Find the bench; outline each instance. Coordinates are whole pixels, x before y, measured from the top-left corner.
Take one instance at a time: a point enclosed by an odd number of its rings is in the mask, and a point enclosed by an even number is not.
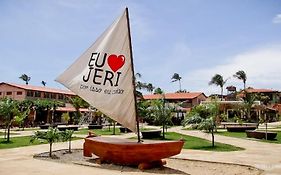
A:
[[[246,133],[248,138],[264,139],[266,139],[266,132],[264,131],[248,131],[247,129]],[[277,134],[276,132],[267,132],[267,140],[274,140],[276,138]]]
[[[157,138],[161,137],[161,130],[149,130],[145,131],[141,131],[142,137],[144,139],[148,139]]]
[[[225,128],[229,126],[256,126],[257,128],[258,124],[259,123],[242,123],[228,122],[221,122],[220,125],[224,127],[222,128]]]
[[[123,127],[121,127],[119,128],[121,133],[127,133],[132,132],[130,129]]]
[[[93,124],[89,124],[88,127],[88,129],[102,129],[104,127],[101,125]]]
[[[57,127],[59,131],[71,130],[78,131],[78,127],[80,126],[76,125],[73,125],[63,126],[61,125]]]

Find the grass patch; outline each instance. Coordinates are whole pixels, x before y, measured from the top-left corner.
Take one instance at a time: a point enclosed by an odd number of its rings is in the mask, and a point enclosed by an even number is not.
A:
[[[230,137],[240,138],[245,139],[249,139],[262,142],[272,143],[281,144],[281,131],[271,131],[272,132],[277,132],[276,140],[269,140],[261,139],[247,138],[247,136],[245,132],[229,132],[225,131],[223,132],[218,132],[217,134]],[[269,131],[270,133],[270,130],[268,130]]]
[[[185,135],[180,134],[173,132],[167,132],[165,136],[167,140],[176,140],[183,139],[185,140],[184,149],[194,149],[199,150],[218,151],[235,151],[244,150],[243,148],[237,147],[231,145],[215,142],[215,147],[210,146],[212,145],[211,141],[210,141],[196,137]]]
[[[82,129],[78,131],[75,131],[74,134],[79,134],[88,135],[89,131],[93,132],[98,135],[113,135],[113,126],[110,130],[110,132],[108,128],[100,129],[95,129],[91,130],[87,129]],[[120,130],[119,128],[115,128],[115,135],[120,135],[121,133],[120,134]]]
[[[13,148],[21,147],[35,145],[43,144],[47,144],[47,142],[46,141],[42,141],[36,140],[32,143],[30,142],[31,136],[23,136],[21,137],[12,137],[10,138],[10,142],[7,142],[6,139],[0,138],[0,149],[4,149]],[[82,138],[77,137],[73,137],[72,140],[77,140]]]
[[[184,149],[191,149],[200,150],[213,151],[224,152],[233,151],[237,151],[244,150],[243,148],[237,147],[231,145],[215,142],[215,147],[212,147],[212,145],[211,141],[204,139],[187,135],[183,135],[178,133],[172,132],[169,132],[165,133],[165,140],[178,140],[183,139],[185,142],[183,148]],[[154,140],[161,140],[161,138],[157,139]],[[133,139],[136,139],[136,137],[133,137]]]
[[[0,136],[4,136],[5,134],[5,132],[0,132]],[[10,131],[10,135],[20,135],[16,133],[11,133]],[[6,132],[6,134],[7,134],[7,133]]]

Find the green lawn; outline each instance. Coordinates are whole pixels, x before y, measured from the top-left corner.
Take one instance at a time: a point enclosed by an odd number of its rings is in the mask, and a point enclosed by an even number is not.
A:
[[[83,134],[87,135],[89,132],[89,131],[93,132],[98,135],[113,135],[113,127],[111,127],[110,130],[110,132],[108,128],[100,129],[95,129],[91,130],[87,129],[82,129],[78,131],[75,131],[74,134]],[[121,133],[120,134],[120,130],[119,128],[115,128],[115,135],[120,135]]]
[[[5,132],[0,132],[0,136],[4,136]],[[10,133],[10,135],[19,135],[16,133]]]
[[[247,137],[245,132],[230,132],[224,131],[220,131],[216,134],[232,137],[247,139],[250,139],[258,141],[270,143],[274,143],[281,144],[281,131],[274,131],[272,132],[277,132],[277,135],[276,140],[263,140],[265,139],[259,140],[261,139],[247,138]]]
[[[27,146],[43,144],[44,144],[48,143],[46,141],[42,141],[36,140],[32,143],[30,143],[31,136],[23,136],[21,137],[12,137],[10,138],[10,142],[8,142],[7,144],[6,139],[0,138],[0,149],[4,149],[20,147]],[[77,140],[82,138],[74,137],[73,140]]]
[[[216,151],[220,152],[227,151],[237,151],[244,150],[243,148],[237,147],[231,145],[215,142],[215,147],[212,147],[212,145],[211,141],[210,141],[196,137],[185,135],[173,132],[168,132],[166,133],[165,134],[165,139],[168,140],[178,140],[183,139],[185,142],[183,149],[194,149],[199,150]],[[161,138],[157,139],[160,140]],[[136,139],[136,137],[133,138]]]

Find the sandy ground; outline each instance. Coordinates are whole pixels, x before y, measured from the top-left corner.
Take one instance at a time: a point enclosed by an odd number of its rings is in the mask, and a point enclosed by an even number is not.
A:
[[[59,163],[80,165],[82,167],[84,166],[91,167],[94,169],[101,169],[112,170],[121,174],[140,174],[138,173],[147,174],[181,174],[202,175],[256,175],[263,174],[263,171],[257,169],[249,166],[244,166],[231,164],[217,163],[200,161],[177,159],[166,159],[167,163],[164,167],[156,168],[148,170],[141,171],[136,167],[120,166],[111,164],[101,164],[97,163],[97,159],[95,157],[91,158],[86,158],[82,156],[82,149],[76,149],[70,154],[65,150],[59,150],[54,152],[55,157],[59,157],[56,159],[52,159],[48,157],[48,152],[35,155],[34,159],[38,159],[55,162]]]

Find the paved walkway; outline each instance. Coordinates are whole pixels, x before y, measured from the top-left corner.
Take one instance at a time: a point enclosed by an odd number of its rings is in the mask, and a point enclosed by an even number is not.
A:
[[[281,175],[281,144],[272,144],[243,139],[234,138],[217,135],[216,134],[215,141],[234,145],[245,148],[247,149],[243,151],[227,152],[200,151],[198,150],[182,150],[181,154],[174,157],[178,158],[191,159],[198,160],[231,163],[249,165],[265,170],[266,175]],[[102,175],[107,174],[139,174],[139,172],[123,172],[99,168],[85,167],[81,168],[79,165],[67,164],[62,164],[34,159],[32,157],[34,154],[44,152],[48,150],[49,144],[32,146],[10,149],[4,149],[0,150],[0,175],[10,174],[21,175],[37,175],[68,174],[89,174],[89,173]],[[210,135],[199,131],[195,131],[181,130],[181,127],[176,127],[168,130],[170,131],[175,131],[184,134],[205,138],[210,140]],[[53,150],[67,148],[67,143],[56,143]],[[82,148],[83,140],[73,141],[73,148]],[[124,138],[134,136],[136,136],[132,133],[119,136]]]
[[[281,144],[273,144],[260,142],[251,140],[215,135],[215,141],[219,142],[233,145],[244,148],[246,149],[242,151],[222,152],[205,151],[193,150],[182,150],[181,154],[174,157],[181,158],[194,159],[198,160],[219,162],[232,163],[253,166],[266,171],[265,174],[270,175],[281,175]],[[198,137],[206,139],[211,140],[211,135],[200,131],[194,130],[182,130],[181,127],[176,127],[169,130],[174,131],[179,133]]]

